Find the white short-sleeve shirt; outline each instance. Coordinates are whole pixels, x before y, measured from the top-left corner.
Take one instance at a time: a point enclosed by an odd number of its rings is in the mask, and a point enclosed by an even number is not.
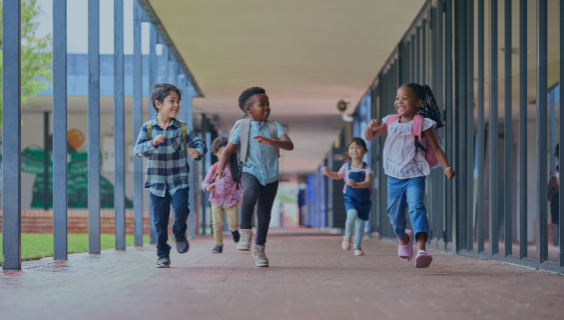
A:
[[[388,135],[385,142],[383,154],[383,168],[386,175],[399,179],[407,179],[416,177],[425,176],[430,174],[430,168],[428,163],[422,150],[417,151],[412,138],[412,120],[408,123],[400,123],[399,118],[388,127]],[[422,131],[436,126],[436,122],[428,118],[424,118],[422,126]],[[390,115],[382,118],[382,122],[386,123],[386,121]],[[419,140],[422,145],[425,145],[425,138]]]

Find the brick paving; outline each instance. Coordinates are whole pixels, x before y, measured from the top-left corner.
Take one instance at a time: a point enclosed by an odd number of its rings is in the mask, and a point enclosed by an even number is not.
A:
[[[107,249],[100,255],[72,254],[67,262],[55,262],[50,258],[23,263],[23,272],[0,272],[0,319],[7,319],[276,319],[507,319],[561,319],[564,312],[564,277],[546,272],[536,271],[494,262],[435,252],[433,265],[428,269],[414,269],[412,263],[401,262],[396,256],[397,247],[393,244],[372,239],[365,240],[362,246],[367,256],[355,257],[351,251],[340,250],[341,238],[310,229],[295,230],[272,230],[267,247],[271,268],[255,268],[250,253],[236,251],[234,245],[227,243],[223,254],[210,254],[214,240],[209,236],[191,240],[191,251],[185,255],[172,254],[172,269],[158,269],[154,267],[156,259],[154,247],[128,248],[125,253]]]

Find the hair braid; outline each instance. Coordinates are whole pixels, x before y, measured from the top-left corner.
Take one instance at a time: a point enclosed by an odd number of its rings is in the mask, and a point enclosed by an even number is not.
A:
[[[436,130],[444,126],[441,115],[441,111],[436,101],[433,93],[431,89],[428,85],[420,85],[416,83],[409,83],[404,85],[413,90],[418,98],[423,100],[423,104],[419,107],[418,112],[422,117],[428,118],[436,122]]]

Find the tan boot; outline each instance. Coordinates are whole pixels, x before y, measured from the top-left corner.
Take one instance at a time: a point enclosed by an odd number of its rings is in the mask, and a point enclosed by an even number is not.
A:
[[[255,260],[255,263],[257,267],[268,267],[269,265],[269,261],[265,253],[265,245],[254,245],[253,250],[253,256]]]
[[[250,251],[251,247],[252,237],[252,230],[250,229],[240,229],[241,237],[237,245],[237,250],[246,251]]]

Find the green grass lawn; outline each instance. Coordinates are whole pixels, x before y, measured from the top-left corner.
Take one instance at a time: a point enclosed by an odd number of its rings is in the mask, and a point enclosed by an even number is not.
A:
[[[53,256],[53,234],[22,234],[21,244],[22,250],[22,260],[25,261],[41,259],[41,258]],[[88,234],[68,234],[68,254],[73,253],[88,252]],[[109,249],[115,247],[115,235],[111,234],[101,234],[101,249]],[[130,246],[134,245],[134,235],[126,235],[126,246]],[[0,257],[2,256],[2,238],[0,233]],[[143,243],[149,243],[149,235],[143,237]],[[2,260],[0,259],[0,266]]]

